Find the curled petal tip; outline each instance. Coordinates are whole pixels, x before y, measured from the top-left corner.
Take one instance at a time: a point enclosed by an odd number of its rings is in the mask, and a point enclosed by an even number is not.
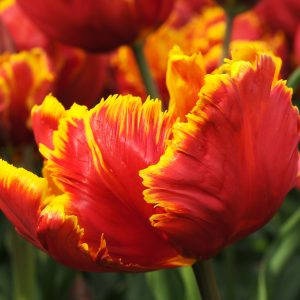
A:
[[[54,147],[53,146],[53,132],[58,129],[59,120],[64,116],[65,110],[63,106],[56,98],[49,94],[45,99],[41,105],[35,105],[32,109],[31,114],[31,118],[32,126],[36,142],[39,146],[40,143],[50,148]]]

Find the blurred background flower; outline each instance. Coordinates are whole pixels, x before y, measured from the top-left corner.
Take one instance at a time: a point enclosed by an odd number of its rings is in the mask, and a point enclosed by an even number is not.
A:
[[[175,0],[154,0],[150,2],[146,0],[135,0],[131,1],[121,0],[74,0],[66,2],[47,0],[42,2],[38,1],[27,1],[17,0],[18,3],[34,23],[52,37],[63,42],[94,52],[108,51],[116,48],[121,45],[134,43],[137,40],[142,38],[165,21],[172,9]]]
[[[50,91],[59,98],[69,108],[75,99],[79,103],[83,103],[87,105],[92,105],[97,101],[104,89],[106,79],[105,74],[107,63],[107,57],[103,55],[98,55],[88,54],[80,49],[63,45],[46,36],[40,29],[36,27],[15,2],[4,0],[9,3],[1,10],[1,20],[7,31],[14,46],[14,52],[26,50],[36,47],[42,48],[47,54],[54,74],[54,81]]]
[[[53,79],[53,75],[50,68],[49,62],[45,53],[37,48],[27,52],[21,52],[17,54],[4,53],[0,57],[0,120],[2,136],[1,146],[9,144],[17,145],[29,141],[31,136],[30,127],[30,112],[32,107],[36,104],[41,103],[46,94],[49,93]]]

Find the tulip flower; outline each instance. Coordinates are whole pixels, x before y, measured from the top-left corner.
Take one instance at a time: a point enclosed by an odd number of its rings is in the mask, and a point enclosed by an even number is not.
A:
[[[72,267],[89,271],[143,271],[190,264],[199,259],[210,257],[226,246],[251,233],[266,223],[280,207],[288,191],[295,185],[298,168],[298,147],[300,136],[300,122],[298,110],[291,105],[291,90],[287,88],[284,81],[278,79],[280,60],[267,53],[257,53],[249,48],[235,53],[232,58],[213,74],[204,75],[200,56],[189,58],[176,50],[171,54],[167,77],[174,80],[169,86],[173,100],[169,111],[161,112],[161,101],[148,99],[142,104],[141,98],[130,96],[110,96],[91,109],[75,104],[67,111],[53,96],[48,96],[43,103],[32,110],[32,125],[40,151],[44,158],[43,177],[39,177],[30,172],[0,161],[0,207],[22,236],[60,262]],[[188,100],[195,102],[185,121],[178,118],[176,107],[183,107],[180,102],[185,91],[184,85],[189,85],[191,92]],[[194,69],[201,80],[191,78]]]
[[[92,52],[101,52],[111,50],[123,44],[132,43],[141,38],[165,21],[172,9],[175,0],[136,0],[132,1],[120,0],[74,0],[70,1],[46,0],[45,1],[33,0],[29,1],[17,0],[17,2],[35,24],[53,38],[70,45],[76,46]]]
[[[40,104],[50,89],[53,79],[53,75],[51,71],[49,62],[45,53],[40,49],[37,48],[30,51],[25,51],[15,54],[11,54],[7,53],[0,55],[0,108],[1,146],[4,143],[19,144],[26,142],[32,135],[29,129],[29,120],[31,108],[36,104]]]

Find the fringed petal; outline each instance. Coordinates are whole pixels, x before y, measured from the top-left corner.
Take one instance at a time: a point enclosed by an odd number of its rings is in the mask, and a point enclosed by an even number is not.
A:
[[[68,266],[84,271],[109,271],[109,268],[105,268],[105,266],[95,264],[91,254],[90,255],[88,245],[82,241],[84,233],[84,229],[79,226],[77,216],[69,216],[65,214],[65,206],[67,206],[70,200],[67,194],[64,194],[50,199],[48,204],[41,212],[37,228],[37,235],[45,251],[58,261]]]
[[[51,203],[45,207],[40,216],[37,229],[37,234],[44,250],[55,259],[64,265],[84,271],[102,271],[106,272],[121,271],[141,271],[151,269],[151,267],[147,267],[130,262],[124,262],[124,257],[112,257],[109,252],[105,238],[103,233],[99,236],[97,248],[89,244],[85,239],[85,229],[80,226],[78,222],[78,217],[74,215],[70,216],[65,214],[66,207],[71,200],[67,194],[65,194],[51,199]],[[179,261],[183,259],[179,256],[173,258],[168,261],[163,262],[164,265],[169,266],[180,265]],[[193,261],[186,259],[185,262],[187,264]]]
[[[85,106],[73,105],[60,120],[58,129],[53,135],[53,150],[40,143],[40,150],[46,160],[44,174],[50,183],[51,191],[57,195],[68,195],[69,201],[63,204],[64,214],[68,216],[76,216],[76,225],[62,225],[63,230],[79,231],[75,228],[81,228],[80,237],[72,237],[70,243],[80,243],[88,246],[88,253],[99,265],[99,271],[104,266],[114,269],[117,264],[119,269],[126,270],[146,270],[192,263],[190,259],[184,259],[177,252],[149,222],[149,217],[156,211],[153,207],[145,202],[142,195],[143,187],[138,172],[150,164],[156,163],[166,147],[166,141],[169,137],[172,124],[172,115],[168,113],[161,113],[161,102],[148,100],[143,105],[141,99],[130,96],[113,96],[102,102],[89,112]],[[103,258],[101,244],[101,240],[105,241],[109,259]],[[47,226],[43,226],[43,237],[47,239]],[[49,237],[45,245],[49,249]],[[48,206],[53,204],[50,200]],[[57,244],[50,246],[55,248]]]
[[[22,236],[23,236],[38,247],[42,247],[41,246],[36,236],[36,228],[40,210],[40,206],[47,188],[47,181],[43,178],[38,177],[32,173],[20,168],[15,167],[0,159],[0,208],[5,214]]]
[[[300,134],[298,109],[291,106],[291,92],[282,81],[277,81],[277,66],[271,55],[259,54],[253,64],[245,61],[235,61],[225,66],[228,70],[227,74],[207,75],[197,105],[188,116],[188,123],[175,123],[173,139],[159,163],[144,170],[140,173],[144,180],[144,185],[149,188],[144,192],[146,201],[162,209],[161,213],[151,216],[152,225],[167,235],[172,243],[185,255],[195,257],[209,257],[217,253],[221,248],[254,231],[267,222],[280,206],[287,192],[294,186],[297,172],[299,138]]]

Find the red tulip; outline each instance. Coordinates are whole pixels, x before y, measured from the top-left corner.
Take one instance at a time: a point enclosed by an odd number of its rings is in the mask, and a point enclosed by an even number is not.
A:
[[[111,96],[90,110],[83,106],[75,105],[69,110],[65,110],[57,100],[50,96],[32,111],[32,123],[37,143],[45,160],[43,178],[0,161],[0,208],[24,237],[62,263],[78,269],[92,271],[143,271],[194,263],[195,259],[210,257],[226,246],[256,230],[267,222],[281,205],[287,192],[295,186],[298,169],[298,147],[300,136],[300,122],[298,110],[291,105],[291,92],[278,77],[280,60],[270,55],[248,49],[233,53],[233,58],[212,75],[204,76],[200,58],[188,58],[178,52],[176,59],[171,56],[168,78],[172,78],[176,84],[171,85],[174,97],[170,111],[161,113],[161,102],[148,99],[143,105],[139,98],[131,96]],[[198,101],[184,122],[177,120],[176,107],[182,107],[180,94],[186,93],[182,85],[190,85],[192,102]],[[193,69],[201,79],[192,78]],[[199,88],[199,101],[195,96]],[[178,85],[178,96],[174,93]]]
[[[135,0],[131,1],[121,0],[72,0],[70,1],[48,0],[41,1],[37,0],[17,0],[17,2],[28,15],[33,22],[50,36],[62,42],[94,52],[101,52],[111,50],[123,44],[132,43],[146,34],[161,24],[168,16],[174,4],[174,0]]]

